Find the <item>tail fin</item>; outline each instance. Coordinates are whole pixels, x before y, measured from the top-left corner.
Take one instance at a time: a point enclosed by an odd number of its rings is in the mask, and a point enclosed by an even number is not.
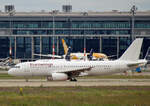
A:
[[[126,60],[135,61],[139,59],[141,48],[143,40],[143,38],[137,38],[137,39],[132,42],[132,43],[124,53],[119,59],[120,60]]]
[[[92,60],[93,56],[93,50],[92,48],[89,55],[87,55],[87,56],[89,60]]]
[[[67,56],[68,48],[64,39],[62,39],[62,42],[64,50],[65,56],[66,54]]]
[[[71,53],[71,47],[69,47],[68,50],[67,55],[66,53],[65,59],[68,61],[70,61],[71,57],[70,55]]]

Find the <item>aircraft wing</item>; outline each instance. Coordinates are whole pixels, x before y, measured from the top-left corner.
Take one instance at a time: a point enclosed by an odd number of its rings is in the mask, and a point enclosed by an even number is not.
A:
[[[81,72],[90,71],[92,67],[83,67],[81,68],[77,68],[71,69],[69,68],[65,70],[61,71],[61,73],[72,74],[76,76],[79,76]]]
[[[111,56],[106,56],[109,58],[117,57],[117,55],[109,55]]]
[[[49,57],[62,58],[62,56],[49,54],[35,54],[33,55],[38,56]]]

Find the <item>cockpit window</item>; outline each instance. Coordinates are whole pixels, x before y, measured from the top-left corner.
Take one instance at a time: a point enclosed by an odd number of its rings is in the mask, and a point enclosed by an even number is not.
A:
[[[20,68],[20,66],[13,66],[10,68]]]

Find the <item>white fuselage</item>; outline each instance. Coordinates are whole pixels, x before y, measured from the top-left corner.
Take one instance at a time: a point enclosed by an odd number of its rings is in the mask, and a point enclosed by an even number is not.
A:
[[[126,61],[117,61],[119,60],[113,61],[81,61],[83,60],[77,61],[78,60],[67,61],[63,59],[62,60],[58,59],[60,60],[42,60],[34,62],[29,62],[21,63],[17,65],[9,70],[9,74],[17,76],[48,76],[52,74],[53,73],[62,73],[69,72],[71,70],[77,70],[86,69],[82,71],[88,75],[98,75],[111,74],[121,72],[128,70],[129,70],[129,68],[126,63],[128,62]],[[89,70],[86,70],[87,69]]]
[[[26,62],[18,64],[12,68],[8,71],[8,74],[16,76],[52,76],[53,80],[65,80],[69,79],[74,80],[71,78],[78,76],[83,72],[86,75],[98,75],[111,74],[125,71],[134,69],[147,63],[146,59],[140,60],[139,61],[139,57],[143,39],[139,38],[135,40],[134,40],[127,50],[124,53],[118,60],[112,61],[91,61],[85,60],[87,61],[81,60],[76,60],[66,61],[65,59],[47,60],[41,60],[33,62]]]

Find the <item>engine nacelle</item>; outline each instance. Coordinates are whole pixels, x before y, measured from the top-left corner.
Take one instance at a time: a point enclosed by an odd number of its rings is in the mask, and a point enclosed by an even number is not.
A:
[[[64,73],[52,73],[52,80],[55,81],[63,81],[68,80],[68,75]]]
[[[79,75],[80,77],[87,76],[89,74],[85,72],[81,72]]]

